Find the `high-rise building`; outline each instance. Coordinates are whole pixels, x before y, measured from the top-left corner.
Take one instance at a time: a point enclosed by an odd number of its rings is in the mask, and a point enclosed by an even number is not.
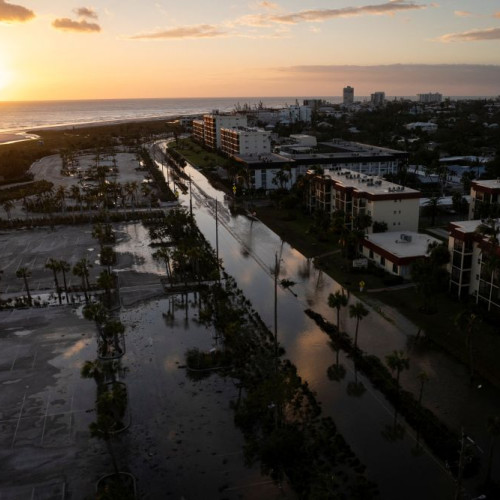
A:
[[[385,92],[379,91],[376,92],[371,94],[371,104],[375,106],[383,106],[385,102]]]
[[[346,105],[352,105],[354,101],[354,88],[350,86],[348,86],[343,88],[343,104]]]

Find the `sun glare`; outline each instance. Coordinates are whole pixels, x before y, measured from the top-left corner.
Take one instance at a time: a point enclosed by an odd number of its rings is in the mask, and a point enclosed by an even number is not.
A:
[[[11,80],[11,74],[9,70],[6,67],[2,60],[0,58],[0,90],[4,89],[10,82]]]

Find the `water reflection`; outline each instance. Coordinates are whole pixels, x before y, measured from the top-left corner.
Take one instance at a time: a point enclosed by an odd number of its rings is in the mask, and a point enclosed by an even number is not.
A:
[[[241,216],[231,216],[228,206],[223,203],[223,194],[211,187],[203,176],[193,168],[187,166],[187,172],[193,177],[193,205],[198,226],[215,248],[215,202],[206,196],[219,199],[219,253],[229,274],[235,277],[238,283],[268,326],[273,326],[273,283],[270,271],[277,251],[282,261],[282,276],[297,283],[293,288],[297,296],[280,289],[278,316],[279,339],[287,351],[286,355],[297,367],[300,375],[309,382],[324,405],[325,413],[333,416],[339,428],[360,458],[368,467],[368,474],[380,483],[383,498],[401,498],[400,492],[405,490],[405,498],[449,498],[453,488],[453,482],[445,469],[427,453],[420,457],[419,435],[407,430],[403,435],[394,424],[394,412],[368,381],[359,376],[351,360],[340,355],[341,363],[348,375],[338,382],[328,379],[327,370],[335,363],[336,355],[329,347],[327,337],[304,315],[303,310],[309,306],[329,319],[334,312],[327,306],[327,296],[343,288],[316,268],[311,260],[305,258],[262,224]],[[486,414],[500,413],[500,399],[498,391],[489,388],[482,395],[464,386],[463,367],[441,353],[419,348],[411,351],[411,368],[400,378],[404,388],[418,393],[418,373],[424,369],[432,378],[426,387],[424,401],[438,415],[445,418],[456,428],[463,424],[470,428],[476,439],[482,439],[486,448],[488,437],[477,413],[479,408]],[[384,305],[384,316],[374,311],[363,321],[362,348],[382,359],[394,349],[407,349],[408,335],[417,333],[418,328]],[[342,329],[353,334],[356,322],[344,310],[341,315]],[[389,442],[379,433],[388,426],[399,433],[398,445]],[[412,468],[419,459],[419,477],[415,478]],[[189,197],[181,195],[181,201],[189,206]],[[404,421],[396,418],[396,424],[404,427]],[[348,303],[353,304],[358,300],[352,295]],[[361,383],[365,390],[361,396]]]

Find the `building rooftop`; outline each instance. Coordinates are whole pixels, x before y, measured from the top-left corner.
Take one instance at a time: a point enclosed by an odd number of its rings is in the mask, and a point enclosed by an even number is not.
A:
[[[454,221],[449,224],[454,227],[454,229],[464,233],[474,233],[480,225],[484,223],[484,220],[475,219],[477,220]],[[497,234],[500,233],[500,219],[496,219],[496,227],[499,228]]]
[[[276,164],[277,166],[280,164],[290,163],[290,159],[275,153],[258,153],[254,154],[237,155],[236,159],[245,163],[250,166],[258,164]]]
[[[428,247],[430,243],[441,243],[440,240],[428,235],[409,231],[394,232],[374,233],[366,235],[365,239],[380,248],[399,258],[412,258],[421,257],[427,255]]]
[[[420,195],[420,192],[414,189],[406,187],[387,181],[380,177],[362,174],[346,169],[336,168],[338,169],[324,169],[324,177],[329,178],[346,187],[351,187],[356,190],[375,195],[380,195],[398,193],[404,193],[409,194]]]
[[[476,185],[480,187],[491,189],[500,189],[500,177],[499,179],[483,180],[474,180],[472,185]]]

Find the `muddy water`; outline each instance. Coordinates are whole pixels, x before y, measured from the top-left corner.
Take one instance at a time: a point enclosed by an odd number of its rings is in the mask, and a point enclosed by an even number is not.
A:
[[[278,329],[280,341],[286,349],[286,355],[297,366],[299,373],[317,393],[326,414],[331,415],[355,452],[368,467],[368,475],[380,485],[383,498],[440,499],[453,497],[454,483],[444,466],[426,450],[416,453],[416,437],[414,431],[405,425],[405,434],[394,441],[388,432],[394,419],[392,407],[379,392],[373,389],[369,381],[358,375],[367,390],[363,395],[356,397],[347,394],[348,384],[357,377],[349,359],[340,359],[348,373],[342,382],[328,380],[326,369],[336,360],[326,335],[302,312],[308,306],[333,320],[334,312],[326,306],[327,295],[342,287],[315,268],[313,264],[262,224],[242,216],[232,216],[222,193],[211,187],[205,178],[191,166],[185,171],[193,177],[192,200],[194,214],[201,230],[215,249],[215,199],[218,199],[219,233],[219,254],[228,273],[235,277],[239,286],[268,325],[273,327],[273,280],[271,272],[277,254],[281,263],[280,275],[296,282],[292,292],[279,289]],[[466,368],[440,352],[410,350],[411,368],[401,376],[404,388],[418,393],[417,374],[424,369],[431,377],[425,389],[424,403],[456,430],[463,428],[487,451],[488,441],[485,425],[488,414],[500,414],[500,396],[498,391],[485,384],[480,388],[468,386]],[[362,349],[382,358],[395,349],[407,350],[409,338],[417,333],[417,327],[384,306],[382,315],[373,310],[360,324],[359,344]],[[345,331],[353,333],[355,325],[344,309],[340,324]],[[190,195],[181,195],[181,202],[188,207]],[[355,303],[359,298],[351,295],[349,303]]]

